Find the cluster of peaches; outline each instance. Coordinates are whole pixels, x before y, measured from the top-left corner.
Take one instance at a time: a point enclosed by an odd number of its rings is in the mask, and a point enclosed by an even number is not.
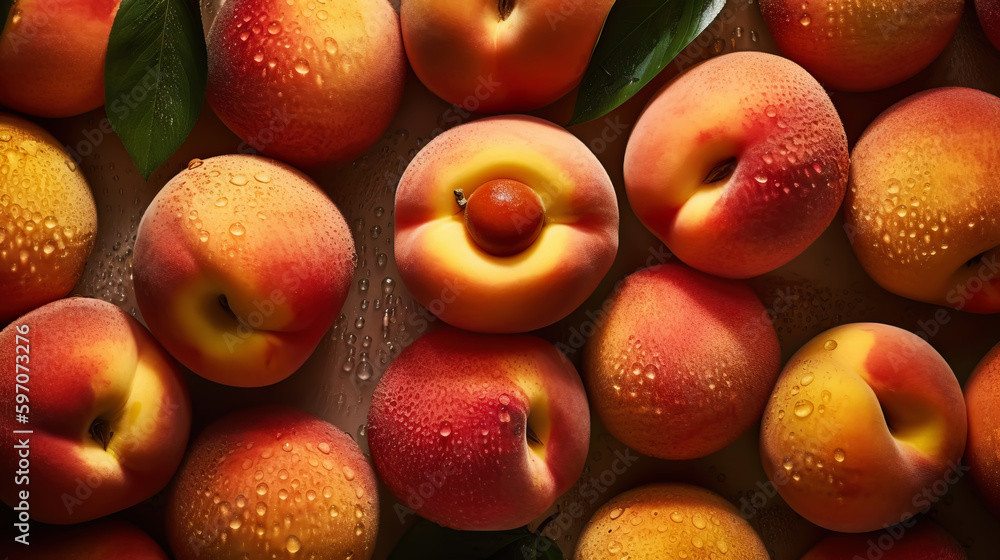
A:
[[[618,281],[586,345],[580,371],[554,344],[528,333],[558,323],[584,304],[610,272],[619,248],[619,199],[603,163],[569,130],[526,113],[555,102],[578,86],[613,1],[570,2],[403,0],[398,15],[387,0],[231,0],[206,6],[210,106],[233,132],[264,155],[227,155],[193,161],[163,187],[142,216],[132,256],[135,297],[145,325],[109,302],[67,296],[79,280],[96,238],[97,211],[83,172],[55,138],[29,119],[0,112],[0,431],[1,498],[13,511],[18,550],[33,558],[128,551],[127,558],[165,558],[157,543],[127,523],[105,520],[32,539],[31,523],[80,524],[124,510],[166,489],[166,539],[175,558],[372,558],[380,520],[379,482],[419,515],[448,528],[503,531],[532,523],[579,481],[588,457],[592,410],[612,435],[638,453],[672,461],[708,456],[759,426],[761,460],[771,482],[793,511],[818,526],[841,533],[817,544],[805,558],[827,560],[865,555],[872,532],[901,524],[906,534],[884,558],[965,558],[962,546],[933,522],[914,523],[928,503],[920,497],[969,470],[984,503],[1000,516],[1000,345],[982,360],[964,390],[949,365],[925,338],[887,324],[849,323],[821,333],[784,364],[770,312],[742,280],[774,271],[807,250],[842,212],[856,257],[877,284],[900,296],[977,313],[1000,313],[1000,98],[970,88],[924,90],[894,105],[872,123],[850,152],[843,124],[824,88],[868,92],[900,82],[928,65],[949,42],[963,10],[961,0],[908,3],[905,36],[891,42],[842,21],[878,20],[894,7],[868,3],[761,0],[760,9],[784,56],[746,52],[719,55],[683,73],[654,94],[630,133],[624,161],[624,194],[637,217],[680,260],[640,270]],[[372,462],[351,437],[318,417],[280,406],[237,411],[208,426],[190,446],[191,406],[183,371],[235,388],[268,386],[292,375],[312,355],[344,307],[357,264],[352,234],[338,208],[302,169],[353,160],[381,139],[400,103],[408,66],[438,97],[492,116],[455,127],[434,138],[410,162],[394,195],[395,260],[414,299],[448,325],[420,337],[391,363],[372,395],[367,430]],[[103,56],[117,0],[18,0],[0,38],[0,105],[34,117],[68,117],[103,104]],[[729,501],[702,488],[666,482],[631,489],[597,509],[576,545],[575,558],[770,558],[761,538]],[[985,0],[976,3],[985,29],[1000,45],[1000,4]]]

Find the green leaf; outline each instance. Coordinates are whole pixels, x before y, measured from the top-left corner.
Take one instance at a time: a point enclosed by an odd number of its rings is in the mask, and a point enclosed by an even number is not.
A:
[[[145,179],[182,144],[194,126],[204,101],[207,76],[207,55],[200,17],[186,0],[122,0],[111,30],[105,69],[105,107],[112,126]]]
[[[14,4],[14,0],[0,0],[0,33],[2,33],[10,16],[10,13],[12,9]]]
[[[557,545],[549,539],[532,533],[526,527],[509,531],[460,531],[442,527],[426,520],[421,520],[414,524],[400,540],[390,555],[388,560],[564,560],[561,552]]]
[[[611,9],[581,84],[571,125],[589,121],[605,115],[625,102],[645,86],[703,31],[707,28],[721,11],[727,0],[617,0]]]

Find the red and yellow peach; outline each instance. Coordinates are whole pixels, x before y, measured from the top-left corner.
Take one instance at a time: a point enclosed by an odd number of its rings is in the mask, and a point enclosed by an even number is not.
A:
[[[368,436],[372,456],[381,480],[406,506],[435,523],[460,530],[508,530],[527,524],[547,510],[581,475],[586,459],[590,433],[589,410],[582,383],[573,365],[553,345],[530,335],[483,335],[446,328],[428,333],[404,350],[390,365],[375,390],[369,415]]]
[[[895,525],[878,532],[853,534],[835,534],[829,536],[809,550],[800,560],[836,560],[862,558],[877,558],[881,560],[966,560],[967,556],[961,544],[944,529],[932,522],[928,521],[917,524],[915,519],[903,524]]]
[[[846,189],[849,151],[843,126],[826,92],[805,70],[787,59],[760,52],[737,52],[710,59],[676,78],[659,91],[644,109],[629,138],[624,161],[624,178],[629,201],[638,218],[684,262],[705,272],[724,277],[744,278],[768,272],[792,260],[821,235],[839,210]]]
[[[211,424],[195,441],[178,474],[166,508],[166,530],[171,549],[178,560],[219,560],[235,558],[272,558],[274,554],[320,560],[344,559],[369,560],[374,551],[379,521],[379,504],[375,475],[357,444],[342,430],[312,415],[285,407],[265,407],[238,411]]]
[[[748,287],[737,281],[715,278],[680,265],[660,265],[629,275],[617,289],[606,318],[585,348],[584,373],[591,404],[611,434],[636,451],[661,458],[675,460],[702,457],[724,448],[758,421],[780,371],[781,359],[778,337],[759,299]]]
[[[597,0],[566,2],[559,0],[526,1],[502,0],[475,0],[459,2],[443,2],[435,0],[402,0],[400,11],[403,41],[409,61],[420,80],[433,92],[448,102],[471,111],[486,113],[514,113],[534,110],[558,100],[579,84],[587,67],[613,0]]]
[[[378,140],[389,125],[401,101],[406,73],[406,61],[396,12],[387,0],[341,0],[319,4],[305,0],[271,2],[264,0],[229,0],[222,5],[207,36],[209,71],[206,98],[221,120],[254,150],[296,165],[310,167],[332,162],[349,161],[361,155]]]
[[[80,114],[97,108],[104,104],[104,66],[110,32],[121,0],[17,0],[0,35],[0,91],[0,104],[18,111],[41,117],[66,117]]]
[[[892,86],[916,74],[931,63],[946,47],[955,33],[962,15],[964,0],[904,0],[893,2],[873,0],[854,1],[840,0],[761,0],[760,7],[764,19],[781,52],[805,68],[829,89],[847,91],[872,91]]]
[[[0,418],[1,465],[9,474],[22,469],[24,485],[7,483],[0,487],[0,498],[13,508],[25,501],[33,520],[58,524],[77,523],[101,517],[139,503],[160,491],[175,473],[187,444],[190,422],[190,402],[181,374],[174,361],[136,320],[116,306],[98,299],[70,298],[50,303],[25,315],[0,332],[0,400],[10,404],[10,414]],[[15,402],[18,414],[27,421],[22,424],[15,423]],[[31,429],[31,434],[14,434],[18,429]]]
[[[904,522],[932,504],[942,490],[961,476],[959,462],[966,444],[967,425],[964,400],[958,381],[945,360],[921,337],[896,327],[874,323],[856,323],[836,327],[818,335],[799,350],[786,365],[768,403],[761,426],[761,455],[765,470],[784,500],[797,512],[815,525],[840,532],[865,532]]]
[[[682,484],[649,484],[626,492],[613,498],[596,511],[582,533],[574,555],[574,560],[619,560],[623,558],[639,558],[653,560],[680,558],[691,560],[706,560],[720,558],[731,560],[768,560],[770,556],[759,536],[731,503],[714,493],[699,487]]]
[[[975,482],[981,498],[996,516],[1000,516],[1000,344],[991,350],[977,365],[965,387],[965,395],[968,414],[968,445],[966,451],[966,457],[972,479]]]
[[[845,203],[845,227],[856,255],[867,272],[881,287],[904,297],[978,313],[1000,312],[1000,249],[1000,163],[995,156],[1000,147],[1000,98],[977,90],[962,88],[939,88],[918,93],[890,107],[867,128],[853,150],[849,190]]]
[[[59,142],[39,126],[18,117],[0,113],[0,150],[4,163],[0,168],[0,294],[0,326],[37,307],[67,295],[78,282],[93,246],[97,228],[97,214],[93,197],[83,174]]]
[[[149,205],[139,225],[133,259],[133,271],[137,303],[151,331],[178,360],[204,378],[233,386],[263,386],[283,380],[305,362],[337,317],[345,301],[353,275],[355,253],[351,234],[340,211],[309,177],[284,164],[256,156],[230,155],[192,161],[188,168],[169,181]]]
[[[531,116],[505,116],[476,121],[445,132],[428,144],[408,166],[397,189],[395,203],[395,252],[402,280],[417,300],[449,324],[469,330],[500,333],[523,332],[543,327],[564,318],[593,292],[613,262],[618,246],[618,208],[613,186],[603,166],[584,144],[566,130]]]

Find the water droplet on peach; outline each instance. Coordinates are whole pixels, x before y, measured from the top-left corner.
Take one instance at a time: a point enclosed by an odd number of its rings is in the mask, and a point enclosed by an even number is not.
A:
[[[824,344],[824,349],[828,351],[832,351],[836,349],[837,347],[837,343],[836,341],[831,339],[832,340],[827,340]]]
[[[301,541],[294,535],[287,536],[285,546],[289,553],[297,553],[301,549],[302,545]]]
[[[843,449],[838,448],[834,450],[834,458],[836,462],[841,463],[846,459],[846,455]]]
[[[813,403],[808,400],[799,400],[795,405],[794,412],[797,417],[802,418],[808,417],[813,411],[814,407]]]

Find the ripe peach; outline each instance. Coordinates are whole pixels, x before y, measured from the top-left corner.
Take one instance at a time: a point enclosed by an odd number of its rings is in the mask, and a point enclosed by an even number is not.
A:
[[[868,274],[882,287],[901,296],[978,313],[1000,312],[1000,264],[996,263],[1000,253],[1000,163],[994,155],[1000,150],[1000,98],[968,88],[939,88],[918,93],[890,107],[867,128],[853,150],[849,192],[845,204],[845,224],[855,253]]]
[[[206,428],[191,447],[167,502],[166,525],[170,547],[178,560],[218,560],[234,558],[271,559],[274,554],[320,560],[344,559],[367,560],[373,555],[379,521],[379,505],[375,475],[357,444],[344,432],[325,421],[298,410],[277,406],[242,410],[222,418]]]
[[[758,421],[780,370],[781,358],[778,337],[759,299],[748,287],[737,281],[715,278],[680,265],[660,265],[629,275],[616,290],[606,317],[585,348],[584,373],[592,405],[612,435],[636,451],[664,459],[689,459],[705,456],[725,447]]]
[[[87,521],[130,507],[159,492],[173,476],[185,451],[190,427],[190,401],[178,367],[147,331],[130,315],[108,302],[83,298],[65,298],[38,308],[0,331],[0,397],[9,413],[0,418],[0,467],[11,474],[11,480],[0,487],[0,499],[18,511],[18,521],[25,522],[21,512],[40,522],[63,524]],[[32,430],[30,434],[16,434],[13,430]]]
[[[625,153],[624,176],[629,201],[640,220],[684,262],[710,274],[742,279],[768,272],[790,261],[816,240],[834,218],[842,202],[847,182],[848,158],[846,135],[832,102],[817,82],[795,63],[777,56],[756,52],[737,52],[710,59],[671,81],[652,98],[632,131]]]
[[[993,45],[1000,49],[1000,0],[975,0],[975,8],[980,22],[983,29]]]
[[[18,117],[0,113],[0,159],[5,163],[0,168],[0,294],[0,326],[39,306],[67,295],[79,280],[92,249],[96,233],[97,217],[94,199],[84,176],[59,142],[39,126]]]
[[[167,555],[154,540],[141,530],[123,521],[112,518],[104,518],[88,523],[54,527],[50,526],[32,527],[30,545],[24,548],[25,556],[18,556],[16,547],[11,560],[64,560],[70,558],[74,560],[167,560]]]
[[[401,19],[403,41],[409,61],[420,80],[433,92],[448,102],[471,111],[486,113],[513,113],[534,110],[558,100],[581,82],[613,0],[564,1],[476,0],[457,2],[443,2],[436,0],[402,0]]]
[[[903,81],[929,65],[944,49],[954,35],[960,21],[964,5],[963,0],[905,0],[890,2],[875,0],[856,2],[845,0],[761,0],[760,7],[764,20],[782,53],[803,66],[828,88],[845,91],[870,91],[885,88]]]
[[[573,558],[577,560],[617,560],[628,557],[649,560],[664,560],[676,558],[703,560],[722,558],[729,560],[768,560],[770,556],[762,541],[747,521],[742,518],[735,507],[720,496],[702,488],[684,484],[649,484],[623,493],[613,498],[596,511],[582,533]]]
[[[808,342],[787,362],[767,406],[761,426],[761,455],[765,471],[785,501],[797,512],[815,525],[840,532],[866,532],[903,522],[929,506],[963,474],[959,463],[965,446],[967,427],[964,402],[958,381],[945,360],[921,337],[897,327],[874,323],[853,323],[830,329]]]
[[[255,150],[298,166],[315,166],[335,161],[348,161],[361,155],[380,138],[394,116],[402,98],[406,67],[397,14],[387,0],[340,0],[316,4],[310,0],[269,1],[265,0],[227,0],[220,9],[208,35],[209,66],[207,100],[223,122]]]
[[[807,552],[800,560],[836,560],[862,558],[877,558],[881,560],[966,560],[967,556],[961,544],[945,530],[933,522],[928,521],[914,525],[916,519],[907,523],[893,526],[879,532],[856,534],[838,534],[830,535]]]
[[[979,363],[965,386],[965,394],[969,425],[968,444],[966,456],[972,478],[975,482],[981,498],[988,506],[994,514],[1000,517],[1000,345],[996,345]]]
[[[14,6],[0,38],[0,104],[21,112],[43,117],[68,117],[95,109],[104,104],[104,64],[111,27],[121,0],[18,0]]]
[[[188,168],[168,182],[150,204],[140,222],[135,245],[133,271],[137,303],[151,331],[178,360],[201,376],[220,383],[244,387],[269,385],[284,379],[305,362],[334,321],[346,299],[353,275],[354,245],[343,215],[310,178],[285,164],[256,156],[227,155],[191,162]]]
[[[590,430],[588,405],[583,386],[573,365],[553,345],[530,335],[490,336],[445,328],[422,336],[391,363],[375,390],[369,415],[368,436],[372,457],[382,481],[408,507],[435,523],[461,530],[505,530],[525,525],[546,511],[580,477],[586,460]]]
[[[451,325],[474,331],[504,333],[529,331],[554,323],[573,311],[592,293],[611,266],[618,248],[618,209],[614,189],[603,166],[584,144],[563,128],[529,116],[505,116],[480,120],[451,129],[430,142],[409,165],[400,181],[395,200],[395,252],[402,279],[417,301]]]

